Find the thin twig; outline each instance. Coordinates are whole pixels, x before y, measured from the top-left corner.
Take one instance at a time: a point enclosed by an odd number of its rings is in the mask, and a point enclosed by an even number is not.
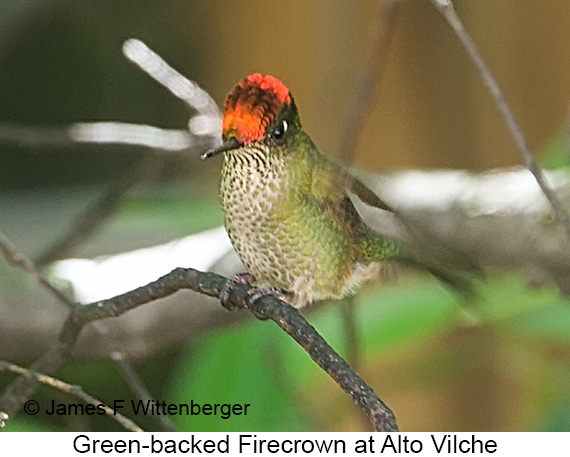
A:
[[[60,380],[46,375],[33,370],[30,370],[8,362],[0,360],[0,371],[6,371],[21,375],[26,378],[35,380],[45,385],[49,386],[76,397],[88,404],[94,405],[97,409],[102,408],[106,415],[110,416],[127,430],[135,432],[140,432],[144,431],[132,421],[119,413],[118,413],[87,393],[79,386],[66,383]]]
[[[265,296],[251,303],[249,292],[252,286],[238,285],[230,292],[230,303],[237,308],[250,309],[255,316],[265,319],[271,319],[297,341],[309,354],[318,365],[325,370],[368,416],[375,429],[379,431],[398,431],[393,413],[376,395],[372,390],[326,342],[295,308],[272,296]],[[84,327],[91,322],[110,317],[116,317],[149,302],[171,295],[180,290],[187,289],[218,298],[226,286],[228,278],[212,273],[206,273],[191,269],[178,268],[156,281],[116,297],[87,305],[76,305],[68,317],[60,333],[57,343],[39,360],[34,364],[33,370],[51,374],[67,361]],[[9,386],[0,398],[0,408],[8,414],[14,414],[33,393],[38,385],[35,381],[20,377]]]
[[[376,13],[374,21],[374,33],[371,52],[366,69],[358,86],[357,94],[354,98],[352,107],[346,119],[342,145],[341,143],[340,157],[346,163],[352,162],[366,121],[374,106],[375,94],[381,83],[385,70],[389,47],[393,34],[397,16],[397,7],[403,0],[378,0]],[[339,309],[341,313],[347,345],[347,357],[352,367],[357,368],[359,361],[359,339],[356,324],[356,305],[353,297],[349,297],[341,302]]]
[[[140,155],[134,164],[126,169],[119,178],[109,185],[94,204],[78,216],[67,232],[59,241],[48,247],[45,252],[37,258],[36,264],[45,265],[70,255],[77,246],[85,240],[104,222],[114,213],[121,202],[134,186],[144,180],[151,170],[155,170],[157,160],[154,154]]]
[[[28,259],[12,245],[10,241],[0,232],[0,249],[8,261],[15,266],[20,268],[33,277],[52,294],[63,303],[70,308],[74,306],[73,302],[63,294],[60,290],[56,288],[38,271],[33,262]],[[50,373],[57,369],[59,360],[65,361],[66,357],[61,357],[56,354],[54,359],[51,358],[55,355],[51,352],[46,353],[34,366],[44,368],[54,367]],[[129,371],[134,373],[134,369],[130,365],[129,361],[123,360],[120,364],[116,359],[120,357],[120,351],[114,351],[112,357],[115,362],[124,373]],[[95,328],[99,334],[103,334],[106,330],[102,322],[98,322]],[[138,385],[130,385],[135,392],[140,391],[136,386],[143,383],[138,382]],[[134,374],[125,380],[129,383],[137,376]],[[36,382],[31,382],[29,386],[33,386]],[[148,394],[145,398],[150,397]]]
[[[123,354],[119,352],[111,353],[111,358],[114,361],[133,392],[139,400],[146,404],[151,403],[154,399],[140,378],[138,374],[132,365],[126,361]],[[177,428],[169,417],[164,415],[151,414],[161,426],[164,431],[172,432],[176,432]]]
[[[570,217],[554,191],[550,188],[541,169],[537,164],[535,159],[527,144],[524,136],[499,86],[479,52],[475,44],[467,32],[456,13],[451,0],[430,0],[435,8],[440,12],[451,27],[463,45],[466,51],[477,68],[484,83],[487,87],[497,106],[523,158],[524,164],[533,175],[542,191],[550,203],[559,221],[563,226],[570,239]]]
[[[403,0],[378,0],[371,54],[366,69],[358,87],[353,106],[350,110],[346,120],[340,154],[341,159],[347,163],[352,161],[367,118],[374,107],[375,95],[376,91],[380,85],[385,71],[387,56],[396,21],[398,6]]]
[[[34,278],[45,288],[60,301],[69,307],[73,306],[73,301],[71,300],[58,289],[49,282],[50,281],[38,271],[33,262],[28,259],[23,253],[19,252],[11,242],[6,238],[4,234],[0,232],[0,250],[8,262],[12,265],[21,269]]]

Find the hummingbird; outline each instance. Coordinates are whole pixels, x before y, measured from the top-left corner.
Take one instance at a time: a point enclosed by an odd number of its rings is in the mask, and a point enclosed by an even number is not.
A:
[[[302,126],[293,95],[281,81],[273,76],[254,73],[239,82],[226,98],[223,110],[222,145],[205,153],[203,159],[224,153],[220,186],[220,197],[226,231],[247,272],[236,276],[232,281],[236,283],[249,283],[263,293],[275,293],[290,305],[299,308],[316,301],[342,298],[355,293],[363,283],[379,277],[388,262],[395,261],[423,267],[447,283],[460,289],[468,286],[467,280],[452,265],[448,267],[422,253],[422,249],[412,249],[402,242],[382,235],[372,230],[362,219],[350,198],[351,193],[366,204],[387,211],[393,210],[371,190],[344,167],[321,154]]]

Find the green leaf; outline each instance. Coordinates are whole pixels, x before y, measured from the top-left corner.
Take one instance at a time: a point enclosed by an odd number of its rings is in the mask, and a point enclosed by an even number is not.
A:
[[[179,416],[173,418],[181,430],[204,431],[295,431],[305,430],[309,425],[300,416],[292,398],[279,386],[276,377],[280,370],[272,372],[267,358],[271,356],[270,351],[273,343],[279,344],[284,340],[282,331],[268,322],[253,322],[225,332],[215,332],[202,339],[187,355],[179,369],[169,396],[175,403],[222,404],[248,404],[247,414],[235,415],[225,419],[219,415],[199,415]]]

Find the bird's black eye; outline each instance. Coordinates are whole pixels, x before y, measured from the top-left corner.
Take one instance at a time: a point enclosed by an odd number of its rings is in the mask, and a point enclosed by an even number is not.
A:
[[[285,137],[288,127],[288,123],[284,120],[283,120],[280,125],[275,128],[272,133],[272,137],[275,142],[279,144],[283,143],[285,139]]]

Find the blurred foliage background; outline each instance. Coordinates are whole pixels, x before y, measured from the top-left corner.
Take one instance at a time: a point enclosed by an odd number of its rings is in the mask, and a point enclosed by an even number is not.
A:
[[[370,56],[377,2],[304,1],[264,2],[257,0],[221,1],[0,0],[0,122],[58,128],[75,122],[108,120],[148,124],[166,128],[185,128],[189,114],[185,106],[124,58],[120,49],[126,38],[139,37],[184,75],[197,82],[222,104],[227,92],[243,77],[255,71],[277,75],[293,91],[305,127],[322,152],[337,157],[349,110]],[[509,431],[570,429],[570,305],[553,289],[530,290],[522,278],[496,274],[482,287],[480,302],[467,309],[430,278],[416,277],[364,291],[358,298],[358,327],[363,347],[358,370],[396,414],[402,431]],[[399,7],[385,71],[371,116],[367,119],[354,161],[367,169],[381,171],[403,168],[462,168],[480,171],[522,162],[496,108],[458,42],[427,0],[403,0]],[[200,339],[136,362],[139,372],[154,397],[171,402],[252,403],[252,415],[228,419],[173,417],[180,430],[233,431],[368,430],[367,423],[348,397],[272,324],[251,321],[211,332]],[[502,88],[533,149],[545,165],[566,165],[565,142],[556,140],[566,123],[570,86],[570,5],[564,0],[541,2],[526,0],[456,0],[456,8]],[[0,143],[0,228],[26,255],[37,256],[102,189],[139,158],[142,151],[117,145],[32,149]],[[77,255],[93,256],[149,245],[222,223],[216,196],[220,162],[202,163],[197,156],[172,156],[150,182],[122,204],[115,218],[78,250]],[[110,361],[85,361],[68,365],[56,374],[104,401],[132,398],[130,390]],[[105,417],[29,418],[21,413],[6,430],[116,430],[119,426]],[[312,323],[338,351],[346,354],[339,309],[333,304],[309,316]],[[43,387],[35,396],[41,403],[76,400]],[[160,428],[152,418],[136,418],[148,431]],[[0,375],[0,389],[14,376]]]

